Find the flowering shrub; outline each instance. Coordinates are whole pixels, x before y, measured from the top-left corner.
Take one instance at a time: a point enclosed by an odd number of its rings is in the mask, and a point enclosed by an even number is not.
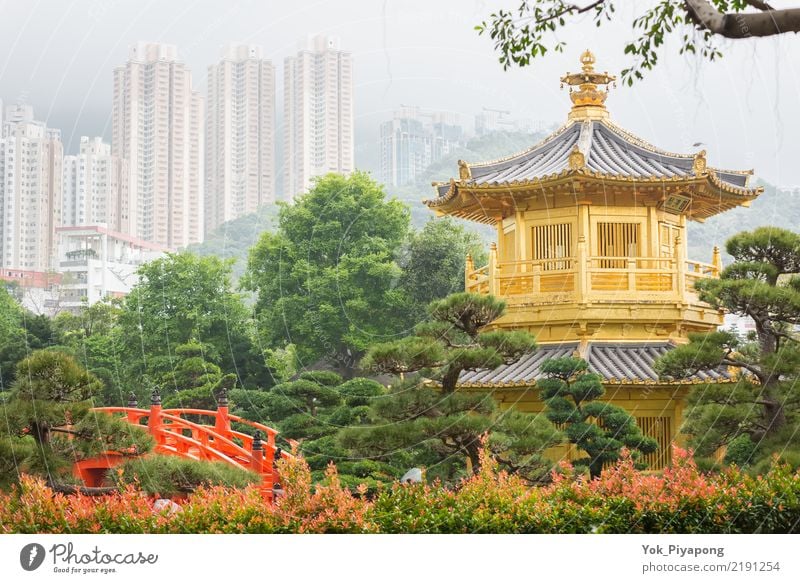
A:
[[[594,532],[617,533],[784,533],[800,531],[800,475],[777,463],[765,475],[753,477],[734,469],[718,474],[700,473],[688,452],[675,449],[673,466],[659,474],[639,473],[628,455],[594,481],[574,477],[568,465],[553,475],[553,482],[546,487],[531,488],[519,479],[499,471],[492,459],[484,454],[480,473],[453,490],[434,484],[398,484],[381,490],[371,502],[342,486],[332,464],[323,482],[312,487],[310,470],[303,460],[281,461],[282,480],[287,493],[273,505],[265,503],[257,487],[234,488],[216,487],[200,488],[185,502],[179,512],[153,511],[153,500],[131,486],[117,494],[102,497],[68,496],[51,492],[38,478],[23,477],[18,487],[0,494],[0,533],[241,533],[589,533]]]

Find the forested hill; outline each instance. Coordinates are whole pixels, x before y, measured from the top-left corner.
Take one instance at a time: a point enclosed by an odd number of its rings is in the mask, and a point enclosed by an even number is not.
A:
[[[730,260],[724,252],[725,241],[738,232],[752,229],[763,226],[774,226],[800,232],[798,217],[800,217],[800,189],[781,189],[761,181],[757,183],[764,187],[764,191],[749,208],[741,207],[708,219],[705,223],[689,222],[688,235],[688,250],[690,258],[699,261],[710,262],[713,246],[718,244],[723,252],[723,259],[726,264]]]
[[[469,140],[466,147],[455,151],[428,167],[413,185],[398,187],[386,187],[387,192],[408,204],[411,210],[412,225],[416,228],[420,228],[434,215],[421,201],[436,196],[431,183],[435,181],[447,182],[451,177],[458,178],[458,160],[462,159],[471,163],[483,162],[505,157],[526,150],[543,139],[546,134],[534,134],[519,132],[495,132]],[[474,228],[485,237],[493,234],[494,230],[485,226],[473,224]]]
[[[225,223],[212,232],[202,244],[191,245],[188,250],[203,256],[213,255],[225,259],[231,258],[235,260],[233,267],[234,277],[238,279],[245,271],[249,249],[256,243],[263,232],[275,230],[279,210],[277,205],[266,205],[255,212]]]

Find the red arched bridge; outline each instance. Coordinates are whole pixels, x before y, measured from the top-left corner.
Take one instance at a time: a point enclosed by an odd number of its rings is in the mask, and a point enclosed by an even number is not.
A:
[[[171,409],[162,409],[160,393],[153,390],[150,409],[140,409],[133,394],[126,407],[100,407],[93,410],[113,414],[122,414],[130,424],[140,427],[146,427],[155,440],[154,453],[171,455],[194,460],[223,462],[232,466],[257,473],[262,477],[261,489],[265,497],[271,501],[275,490],[280,489],[276,464],[278,459],[293,457],[276,445],[277,430],[229,413],[227,395],[223,393],[219,397],[216,411],[189,408]],[[109,469],[117,466],[131,458],[129,454],[110,451],[99,456],[79,461],[74,465],[74,473],[89,487],[101,486]],[[233,422],[254,429],[253,435],[235,430],[231,426]],[[205,425],[199,421],[211,421]]]

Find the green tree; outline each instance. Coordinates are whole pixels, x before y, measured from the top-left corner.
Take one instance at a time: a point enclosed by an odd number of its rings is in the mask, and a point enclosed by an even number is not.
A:
[[[143,265],[139,271],[140,281],[125,299],[118,321],[120,332],[127,344],[127,374],[134,378],[147,374],[156,379],[173,369],[179,361],[174,348],[195,339],[208,346],[224,373],[236,374],[239,378],[255,385],[269,386],[272,380],[265,366],[263,356],[253,343],[251,336],[251,318],[241,295],[233,290],[231,282],[230,262],[214,257],[201,257],[184,252],[166,256]]]
[[[13,379],[16,362],[23,357],[21,352],[18,359],[17,354],[20,348],[20,340],[22,340],[22,347],[24,347],[24,339],[25,333],[21,325],[23,312],[21,307],[14,297],[9,293],[5,285],[0,285],[0,391],[7,389]]]
[[[722,56],[720,45],[721,39],[747,39],[800,31],[800,8],[776,9],[761,0],[660,0],[641,9],[633,22],[634,38],[625,43],[624,54],[632,56],[633,64],[622,72],[624,82],[630,84],[656,65],[660,52],[670,38],[676,39],[679,53],[698,54],[711,61]],[[619,0],[587,0],[583,5],[564,0],[519,0],[517,8],[512,10],[500,9],[490,15],[489,19],[475,28],[481,34],[488,34],[494,42],[501,64],[507,69],[513,65],[526,66],[533,60],[546,54],[549,49],[561,53],[567,44],[559,38],[560,29],[575,25],[588,12],[598,27],[618,17]]]
[[[102,300],[91,305],[84,305],[77,313],[61,312],[52,319],[52,325],[59,350],[68,352],[90,372],[100,379],[104,386],[102,397],[98,400],[104,405],[123,405],[129,391],[139,387],[125,372],[130,363],[126,348],[125,339],[117,325],[121,313],[120,300],[113,300]]]
[[[745,434],[766,454],[786,449],[795,439],[800,398],[795,388],[800,370],[800,348],[794,328],[800,323],[800,276],[794,274],[800,273],[800,235],[786,230],[770,227],[761,227],[749,232],[740,233],[727,241],[726,248],[735,261],[721,272],[720,278],[700,281],[696,285],[700,299],[719,309],[751,318],[755,324],[755,333],[744,338],[732,332],[721,331],[689,335],[690,342],[669,352],[657,362],[657,369],[664,377],[687,378],[699,372],[731,367],[740,371],[739,382],[698,386],[692,393],[684,431],[692,435],[692,443],[699,455],[707,455]]]
[[[439,383],[440,389],[423,382],[398,383],[392,391],[373,405],[375,426],[348,431],[342,437],[343,443],[354,450],[375,457],[389,456],[402,449],[416,450],[419,456],[446,469],[449,461],[466,458],[474,471],[480,466],[481,436],[490,432],[489,447],[507,468],[530,477],[541,475],[550,466],[541,455],[544,449],[561,441],[560,434],[543,417],[511,411],[500,411],[491,392],[457,391],[458,378],[463,371],[490,368],[512,363],[536,348],[533,337],[522,331],[482,330],[505,312],[505,302],[490,296],[461,293],[431,303],[429,307],[430,321],[418,325],[414,336],[373,346],[362,361],[362,367],[369,372],[402,374],[418,371]]]
[[[468,254],[472,256],[478,266],[486,263],[486,255],[482,240],[475,232],[469,231],[449,217],[428,221],[422,230],[411,234],[406,250],[406,259],[404,263],[402,285],[408,295],[417,317],[423,316],[428,304],[433,301],[464,290],[464,280],[465,258]]]
[[[158,385],[162,396],[164,408],[192,408],[210,410],[216,409],[220,398],[236,388],[237,377],[233,374],[223,374],[222,369],[210,360],[209,347],[193,340],[180,346],[175,349],[177,365],[163,375]]]
[[[78,365],[71,356],[55,351],[37,351],[19,363],[16,378],[4,408],[5,422],[0,429],[0,465],[6,473],[2,476],[8,481],[13,481],[21,471],[45,476],[51,484],[58,487],[73,481],[70,470],[75,461],[111,450],[129,453],[143,453],[152,448],[152,440],[145,430],[134,427],[119,418],[91,411],[93,400],[102,389],[101,382],[93,375]]]
[[[267,348],[280,348],[290,343],[295,344],[302,363],[308,364],[324,358],[346,377],[352,376],[357,361],[369,344],[403,332],[405,323],[406,296],[398,284],[401,272],[396,260],[408,232],[408,210],[397,200],[388,201],[382,189],[366,173],[356,172],[347,177],[331,174],[318,179],[311,190],[297,199],[293,205],[281,207],[277,233],[265,233],[251,252],[243,285],[257,293],[256,309],[260,334]]]
[[[652,438],[643,435],[633,416],[620,407],[598,400],[605,392],[599,376],[588,371],[588,365],[585,360],[573,357],[552,358],[543,363],[541,371],[545,378],[538,380],[537,384],[546,407],[545,415],[551,422],[562,425],[568,441],[588,455],[573,462],[576,466],[588,468],[592,478],[599,476],[605,463],[617,461],[623,448],[629,448],[635,460],[641,454],[653,453],[657,448],[657,442]]]

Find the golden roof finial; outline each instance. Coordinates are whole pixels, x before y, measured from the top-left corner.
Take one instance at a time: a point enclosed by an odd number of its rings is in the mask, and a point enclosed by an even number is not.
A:
[[[468,163],[463,160],[458,160],[459,172],[459,178],[462,180],[467,180],[471,179],[471,170]]]
[[[570,85],[570,97],[573,103],[572,109],[569,115],[569,119],[603,119],[609,116],[604,104],[608,94],[608,86],[614,82],[617,78],[605,72],[601,73],[594,71],[594,65],[596,61],[594,54],[587,49],[580,57],[582,68],[582,73],[569,73],[561,78],[562,88],[564,84]],[[600,85],[607,86],[600,89]]]

